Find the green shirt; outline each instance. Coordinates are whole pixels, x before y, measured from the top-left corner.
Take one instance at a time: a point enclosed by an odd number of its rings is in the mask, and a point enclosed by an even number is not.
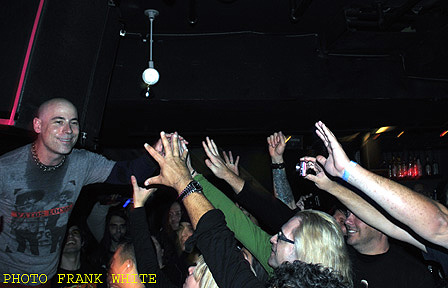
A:
[[[211,183],[202,175],[199,174],[193,178],[202,185],[204,194],[214,207],[221,210],[224,213],[228,228],[233,231],[237,240],[241,242],[259,261],[267,272],[271,275],[274,269],[267,264],[271,253],[271,245],[270,241],[271,235],[268,234],[250,220],[230,199]]]

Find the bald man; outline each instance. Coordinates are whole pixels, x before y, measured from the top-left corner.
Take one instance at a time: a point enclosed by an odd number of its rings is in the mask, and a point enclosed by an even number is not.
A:
[[[118,162],[111,161],[100,155],[84,150],[74,149],[79,133],[79,125],[77,109],[69,100],[56,98],[47,101],[40,106],[37,115],[33,121],[33,127],[38,136],[33,143],[23,146],[0,157],[0,213],[3,217],[3,231],[0,231],[0,283],[0,287],[8,286],[5,283],[13,283],[14,287],[18,287],[16,276],[20,274],[19,283],[32,286],[41,285],[45,287],[57,269],[62,244],[69,216],[83,186],[88,184],[104,182],[116,184],[127,184],[130,175],[137,175],[138,179],[144,180],[155,171],[156,166],[147,155],[132,161]],[[29,276],[36,273],[39,277]]]

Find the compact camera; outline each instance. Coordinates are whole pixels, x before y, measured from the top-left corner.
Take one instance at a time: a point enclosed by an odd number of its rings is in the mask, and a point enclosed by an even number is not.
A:
[[[300,161],[300,162],[296,164],[296,172],[298,172],[300,176],[306,176],[307,167],[307,163],[304,161]]]

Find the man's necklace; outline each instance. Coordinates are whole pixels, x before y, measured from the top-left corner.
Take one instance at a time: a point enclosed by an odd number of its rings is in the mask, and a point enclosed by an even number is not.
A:
[[[60,163],[56,165],[52,166],[48,166],[40,162],[36,151],[35,142],[33,142],[32,147],[32,155],[33,159],[38,167],[45,172],[53,171],[60,167],[64,164],[66,156],[64,155]]]

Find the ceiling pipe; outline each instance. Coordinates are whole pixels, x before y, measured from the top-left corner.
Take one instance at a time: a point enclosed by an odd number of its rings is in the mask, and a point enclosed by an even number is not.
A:
[[[198,22],[198,19],[196,6],[196,0],[190,0],[189,3],[189,11],[188,20],[189,24],[193,26],[194,25]]]

